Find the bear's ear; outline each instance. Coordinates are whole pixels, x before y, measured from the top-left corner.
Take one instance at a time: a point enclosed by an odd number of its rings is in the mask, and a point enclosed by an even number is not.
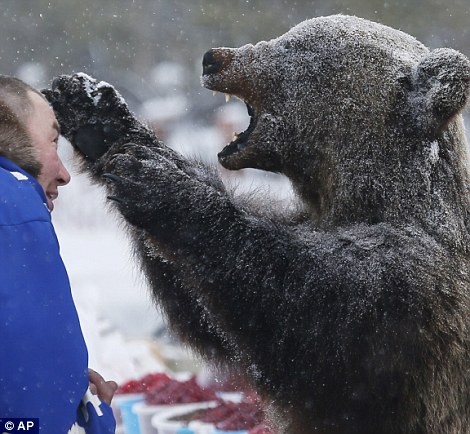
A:
[[[413,100],[415,107],[423,118],[419,120],[421,124],[434,133],[440,132],[452,119],[456,115],[464,109],[470,90],[470,61],[466,56],[452,49],[434,49],[416,65],[412,72],[411,84],[414,96]]]

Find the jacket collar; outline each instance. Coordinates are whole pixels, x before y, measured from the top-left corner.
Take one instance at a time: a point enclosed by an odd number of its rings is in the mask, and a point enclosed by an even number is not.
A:
[[[14,163],[10,160],[4,157],[0,156],[0,167],[8,171],[20,181],[29,182],[31,185],[37,192],[40,196],[43,202],[47,206],[47,199],[44,191],[42,187],[35,178]]]

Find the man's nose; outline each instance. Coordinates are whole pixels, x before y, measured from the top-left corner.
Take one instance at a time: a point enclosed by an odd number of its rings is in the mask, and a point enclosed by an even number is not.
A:
[[[66,185],[70,182],[71,178],[71,176],[67,169],[65,167],[61,161],[61,167],[57,181],[58,181],[58,185],[62,186]]]

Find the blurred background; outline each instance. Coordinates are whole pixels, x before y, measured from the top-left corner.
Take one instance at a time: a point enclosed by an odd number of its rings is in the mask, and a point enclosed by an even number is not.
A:
[[[452,47],[470,56],[470,0],[317,0],[224,0],[216,1],[194,0],[0,0],[0,73],[18,76],[38,88],[47,87],[54,76],[82,71],[115,85],[138,117],[149,123],[167,144],[187,155],[199,155],[216,165],[216,154],[231,138],[232,132],[246,129],[248,122],[245,106],[235,101],[225,104],[224,95],[214,96],[200,85],[201,59],[207,49],[219,46],[237,46],[277,37],[302,20],[316,16],[338,13],[356,15],[386,24],[409,33],[431,48]],[[117,217],[106,210],[104,194],[75,172],[68,143],[61,141],[61,153],[73,176],[70,186],[62,190],[53,215],[65,262],[68,268],[77,305],[90,349],[91,366],[119,380],[152,369],[148,352],[149,342],[174,342],[157,310],[153,305],[145,283],[133,259],[129,243]],[[236,182],[243,188],[265,188],[274,200],[285,201],[292,195],[289,185],[283,177],[252,171],[230,174],[220,171],[228,182]],[[171,354],[163,354],[167,359],[178,358]],[[125,361],[117,366],[116,360]]]

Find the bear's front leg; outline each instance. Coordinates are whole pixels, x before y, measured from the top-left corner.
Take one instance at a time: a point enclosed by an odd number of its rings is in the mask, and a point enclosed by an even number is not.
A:
[[[215,172],[210,171],[199,162],[187,160],[160,142],[151,131],[134,117],[117,91],[106,82],[99,82],[83,73],[55,78],[51,89],[42,91],[53,106],[61,128],[61,132],[71,143],[81,162],[81,167],[95,182],[105,185],[112,200],[127,222],[131,223],[130,232],[134,242],[134,246],[153,291],[154,298],[163,309],[178,336],[212,360],[229,361],[233,355],[233,346],[228,343],[226,332],[221,333],[213,318],[200,301],[200,295],[183,283],[188,274],[178,261],[171,245],[162,246],[161,239],[177,238],[186,231],[185,226],[190,217],[188,213],[178,213],[169,203],[178,200],[178,188],[185,188],[183,180],[193,178],[196,186],[198,181],[206,183],[206,188],[223,190],[223,186]]]
[[[165,158],[160,156],[149,148],[132,143],[128,143],[120,147],[119,152],[114,152],[103,160],[103,178],[106,180],[109,194],[108,199],[113,200],[116,204],[120,212],[129,223],[141,229],[148,230],[161,220],[158,215],[159,211],[162,207],[162,201],[157,199],[162,196],[159,192],[159,176],[169,176],[168,172],[173,172],[174,177],[178,169]]]
[[[162,155],[160,150],[132,143],[127,143],[111,154],[103,156],[103,176],[108,182],[109,198],[115,201],[120,212],[129,223],[148,232],[159,243],[165,243],[174,252],[180,247],[197,246],[201,236],[215,228],[218,220],[224,216],[234,217],[237,213],[231,202],[229,194],[225,190],[216,173],[211,171],[201,163],[189,162],[183,170],[178,164]]]

